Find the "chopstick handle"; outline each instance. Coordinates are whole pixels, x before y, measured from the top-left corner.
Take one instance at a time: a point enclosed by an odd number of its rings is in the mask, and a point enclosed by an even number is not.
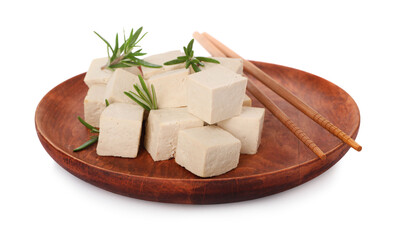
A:
[[[209,52],[212,56],[217,57],[227,57],[224,53],[217,48],[209,39],[197,32],[194,32],[193,35],[194,38]]]
[[[247,86],[248,91],[254,96],[281,122],[301,141],[322,160],[326,160],[326,156],[324,153],[300,128],[296,126],[292,120],[274,103],[264,94],[258,88],[249,78]]]
[[[276,93],[298,109],[321,126],[331,133],[356,150],[361,152],[362,148],[358,143],[345,133],[326,119],[315,110],[300,99],[259,68],[252,63],[244,59],[236,53],[220,42],[207,33],[201,34],[205,37],[222,52],[229,57],[236,58],[241,58],[243,61],[245,70],[255,77],[260,81],[267,86]]]

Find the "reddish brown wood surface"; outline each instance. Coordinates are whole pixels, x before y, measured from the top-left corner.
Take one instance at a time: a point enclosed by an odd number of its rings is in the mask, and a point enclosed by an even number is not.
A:
[[[327,155],[327,160],[320,160],[284,126],[268,112],[265,117],[262,142],[257,155],[241,155],[239,167],[223,175],[206,179],[197,177],[178,165],[173,160],[154,162],[141,146],[137,159],[96,156],[95,146],[75,154],[72,149],[84,142],[90,134],[77,120],[77,116],[83,116],[83,102],[87,89],[83,82],[84,73],[70,79],[57,86],[46,95],[37,107],[35,121],[38,136],[43,146],[54,160],[69,172],[82,179],[101,188],[120,194],[141,199],[164,202],[202,204],[232,202],[258,198],[283,191],[301,184],[321,174],[337,162],[348,151],[349,147],[257,81],[252,79],[296,124],[302,128]],[[299,70],[267,63],[253,62],[258,66],[311,106],[353,138],[357,137],[360,121],[360,114],[356,103],[347,93],[335,85],[317,76]],[[261,106],[253,97],[254,106]]]

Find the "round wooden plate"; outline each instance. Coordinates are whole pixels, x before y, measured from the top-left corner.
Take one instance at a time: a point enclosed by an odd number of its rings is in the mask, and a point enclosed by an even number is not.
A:
[[[137,158],[100,157],[95,153],[95,144],[88,149],[75,153],[72,150],[87,140],[92,134],[77,120],[77,116],[83,116],[83,101],[88,89],[83,80],[85,74],[81,74],[62,83],[50,91],[41,101],[36,110],[35,123],[38,136],[45,149],[56,162],[72,174],[94,185],[112,192],[136,198],[154,201],[174,203],[205,204],[232,202],[258,198],[283,191],[301,184],[319,175],[335,164],[350,148],[275,94],[259,83],[259,87],[300,127],[304,130],[327,155],[325,162],[318,158],[270,113],[266,111],[262,140],[258,153],[254,155],[241,155],[239,164],[237,168],[223,175],[211,178],[201,178],[197,177],[175,163],[174,159],[166,161],[154,162],[146,151],[141,147]],[[260,62],[253,62],[259,67],[269,74],[353,138],[357,135],[360,122],[359,110],[354,100],[342,89],[326,80],[314,75],[298,70],[282,66]],[[262,106],[253,97],[253,106]]]

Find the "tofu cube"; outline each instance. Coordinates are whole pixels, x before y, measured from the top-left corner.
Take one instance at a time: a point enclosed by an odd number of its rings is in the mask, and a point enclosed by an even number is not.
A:
[[[243,101],[243,106],[246,106],[251,107],[252,106],[252,102],[251,98],[247,95],[245,94]]]
[[[218,124],[219,127],[227,131],[237,138],[241,141],[241,154],[256,154],[259,146],[260,146],[265,112],[265,108],[251,107],[243,107],[240,115],[220,122]]]
[[[100,68],[106,65],[108,61],[108,57],[103,57],[105,58],[99,58],[92,61],[90,66],[85,76],[84,81],[86,85],[90,88],[92,85],[99,84],[106,84],[113,73],[113,71],[106,69],[103,70]]]
[[[247,80],[244,76],[235,73],[222,66],[218,65],[206,70],[191,74],[187,78],[187,99],[188,111],[208,123],[213,124],[240,114],[246,89]]]
[[[203,126],[203,121],[189,113],[186,108],[166,108],[168,109],[151,110],[147,121],[144,144],[146,149],[150,154],[154,161],[166,160],[174,157],[176,150],[179,130]]]
[[[234,72],[239,74],[243,74],[243,60],[238,58],[234,58],[218,57],[210,57],[212,58],[219,61],[221,66],[225,67],[230,70]],[[203,62],[205,66],[200,69],[205,70],[215,66],[219,64],[214,63],[204,62]]]
[[[114,73],[109,80],[107,86],[105,93],[105,99],[107,99],[110,104],[115,102],[137,104],[134,101],[124,94],[125,90],[127,92],[131,90],[135,92],[133,85],[139,83],[139,79],[138,76],[128,71],[121,68],[117,69],[116,69]]]
[[[239,161],[241,144],[240,141],[229,133],[218,127],[214,126],[205,126],[207,127],[202,127],[179,130],[177,149],[175,159],[176,163],[184,167],[195,175],[202,177],[210,177],[223,174],[237,167]]]
[[[173,65],[167,65],[169,66],[163,65],[163,64],[168,61],[175,59],[179,56],[184,56],[184,55],[181,51],[175,50],[177,51],[171,51],[159,54],[154,55],[144,58],[145,61],[162,66],[161,68],[150,68],[142,66],[141,68],[144,78],[144,79],[148,79],[154,75],[157,74],[172,70],[183,68],[185,67],[185,63]]]
[[[124,103],[112,103],[102,112],[100,119],[100,130],[97,148],[96,150],[98,155],[103,156],[113,156],[135,158],[138,154],[144,111],[142,107],[135,105]]]
[[[106,85],[102,84],[95,84],[90,87],[84,100],[84,120],[94,127],[98,127],[99,126],[99,122],[100,116],[103,111],[106,108],[104,95],[105,93]]]
[[[189,69],[182,68],[182,69],[173,70],[152,76],[147,82],[149,85],[152,84],[154,85],[157,97],[158,108],[183,107],[187,105],[186,90],[186,78],[190,73]]]

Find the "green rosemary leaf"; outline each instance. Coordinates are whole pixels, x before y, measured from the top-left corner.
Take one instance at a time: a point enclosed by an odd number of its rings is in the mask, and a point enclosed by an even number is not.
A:
[[[116,34],[115,45],[113,52],[115,53],[113,55],[110,59],[111,64],[118,56],[119,44],[118,38],[118,34]]]
[[[142,31],[143,27],[140,27],[133,35],[130,40],[130,45],[132,45],[134,47],[138,40],[138,38]]]
[[[108,99],[105,99],[106,108],[107,107],[109,106],[109,102]]]
[[[123,61],[117,64],[114,64],[108,67],[111,69],[112,67],[112,69],[119,68],[125,68],[130,67],[133,65],[123,62]]]
[[[78,120],[86,127],[92,132],[98,133],[99,131],[99,130],[91,125],[85,121],[80,117],[78,115]]]
[[[168,61],[163,64],[164,65],[173,65],[182,63],[186,61],[186,59],[182,60],[184,59],[173,59],[175,60]]]
[[[137,64],[138,65],[144,66],[145,67],[156,68],[160,68],[163,66],[147,62],[143,60],[139,59],[135,59],[135,61]]]
[[[126,39],[126,35],[124,31],[124,42],[120,48],[120,52],[128,53],[130,51],[128,50],[132,50],[128,47],[129,45],[130,37]],[[130,33],[130,36],[132,36],[133,28]]]
[[[148,53],[134,53],[133,56],[143,56],[147,54]]]
[[[192,52],[193,45],[194,41],[194,39],[192,39],[189,43],[185,52],[185,54],[191,56],[189,55],[193,55]]]
[[[135,93],[131,91],[129,91],[130,94],[140,102],[144,104],[145,105],[150,108],[151,104],[146,101],[145,98],[141,97],[140,95]]]
[[[111,46],[108,42],[107,40],[106,40],[100,35],[96,32],[94,31],[95,34],[106,43],[107,47],[112,51],[113,54],[114,52],[114,51]]]
[[[134,34],[133,30],[134,32],[133,28],[130,33],[129,37],[126,41],[125,44],[126,46],[130,46],[130,43],[132,38]]]
[[[134,101],[142,107],[147,110],[150,110],[150,108],[146,105],[140,101],[135,98],[132,94],[128,92],[124,92],[124,94],[125,94]]]
[[[201,70],[195,63],[191,63],[191,65],[194,71],[196,72],[200,72]]]
[[[133,53],[133,56],[141,56],[146,55],[146,53],[142,53],[141,50],[143,49],[140,49],[136,51]]]
[[[200,63],[201,62],[197,59],[195,58],[190,61],[193,63],[199,65]]]
[[[137,56],[141,56],[146,54],[147,53],[142,53],[139,51],[135,52],[131,52],[123,56],[125,57],[122,59],[129,59],[134,61],[137,60],[137,61],[140,60],[135,57]]]
[[[153,84],[151,84],[152,95],[153,105],[153,109],[158,109],[157,102],[156,92]]]
[[[152,102],[152,98],[149,90],[146,85],[144,80],[143,79],[141,75],[138,75],[141,85],[143,89],[147,95],[149,99],[150,102]]]
[[[135,42],[135,47],[139,47],[137,44],[144,38],[147,33],[147,32],[143,34],[140,38],[140,39]]]
[[[119,51],[119,55],[124,52],[126,52],[126,48],[125,50],[126,46],[124,42],[119,48],[118,53]]]
[[[190,66],[191,62],[188,58],[188,60],[186,60],[186,65],[185,66],[187,70]]]
[[[128,58],[126,59],[121,60],[121,62],[119,63],[125,64],[128,66],[126,67],[139,66],[137,63],[135,63],[133,59]]]
[[[107,55],[109,60],[111,57],[109,50],[110,50],[108,46],[107,47]],[[106,63],[109,64],[109,63],[110,62]]]
[[[120,51],[119,50],[119,45],[118,34],[116,34],[115,43],[114,52],[117,57],[118,57]]]
[[[136,96],[140,97],[144,102],[142,102],[151,108],[154,107],[152,106],[154,105],[150,104],[150,102],[149,98],[145,92],[141,89],[140,88],[138,85],[134,84],[134,87],[138,95]],[[134,95],[136,93],[130,92],[135,96],[133,97],[137,97]]]
[[[74,149],[73,152],[81,151],[82,150],[88,147],[98,141],[98,136],[92,136],[91,139],[86,142],[80,146]]]
[[[188,59],[187,56],[178,56],[177,59],[186,61]]]
[[[200,61],[215,63],[219,64],[221,63],[217,60],[211,58],[205,57],[196,57],[196,59],[198,59]]]

